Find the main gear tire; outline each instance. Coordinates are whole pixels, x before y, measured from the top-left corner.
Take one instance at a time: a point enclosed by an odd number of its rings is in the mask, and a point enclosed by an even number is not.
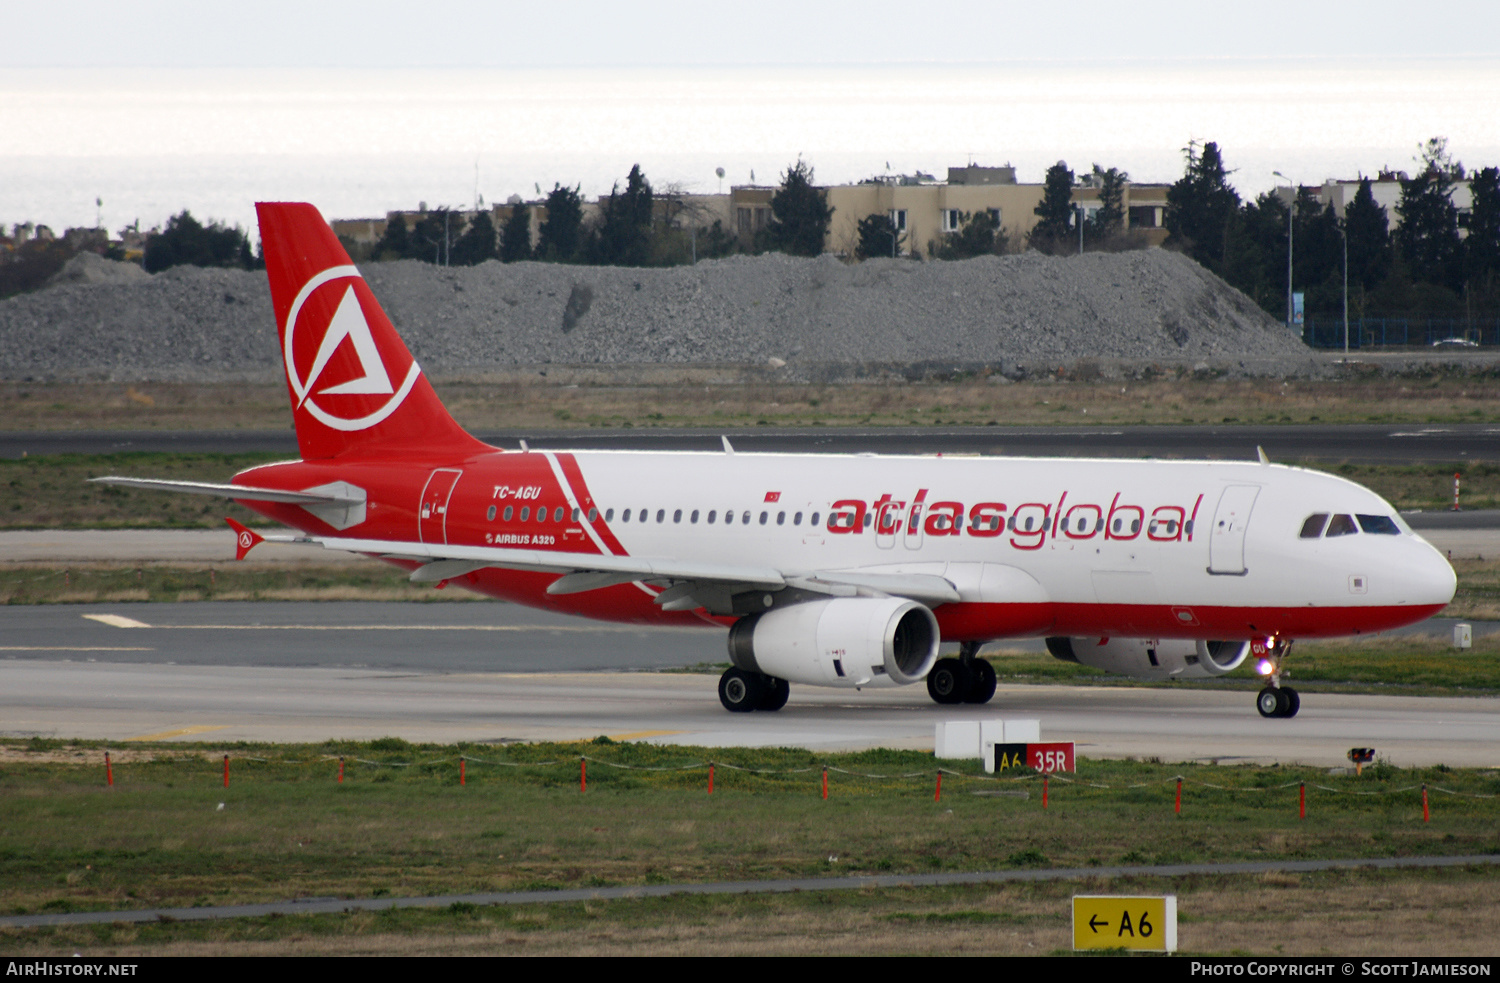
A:
[[[751,712],[759,708],[764,698],[766,688],[763,676],[757,673],[749,673],[737,668],[731,668],[723,673],[719,682],[719,696],[723,707],[731,712],[742,713]]]
[[[971,687],[971,674],[959,659],[945,658],[937,661],[926,677],[926,684],[930,696],[937,704],[948,705],[962,703]]]
[[[789,684],[787,680],[767,676],[763,677],[765,684],[762,698],[757,710],[777,712],[785,706],[789,698]]]
[[[976,659],[969,664],[970,676],[970,685],[963,701],[972,704],[987,704],[995,693],[997,682],[996,674],[992,664],[986,660]]]

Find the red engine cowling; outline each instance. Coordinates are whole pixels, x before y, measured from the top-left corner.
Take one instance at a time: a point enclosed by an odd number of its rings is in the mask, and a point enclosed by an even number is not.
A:
[[[941,634],[935,616],[927,607],[907,599],[889,598],[844,598],[805,602],[742,618],[731,629],[728,640],[729,656],[736,667],[794,682],[825,686],[851,687],[906,685],[924,679],[936,659]]]
[[[1047,650],[1057,658],[1113,673],[1148,679],[1179,678],[1203,678],[1223,675],[1239,667],[1250,654],[1250,641],[1198,641],[1083,637],[1050,637],[1046,639]]]

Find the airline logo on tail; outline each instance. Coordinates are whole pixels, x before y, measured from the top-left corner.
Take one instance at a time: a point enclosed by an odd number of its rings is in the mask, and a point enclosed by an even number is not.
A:
[[[421,373],[418,363],[402,350],[404,366],[387,364],[371,330],[365,310],[380,310],[373,296],[354,265],[338,265],[315,274],[301,288],[289,309],[283,333],[285,366],[296,405],[330,428],[347,432],[365,430],[388,418],[405,400]],[[393,375],[403,378],[398,388],[392,384]]]

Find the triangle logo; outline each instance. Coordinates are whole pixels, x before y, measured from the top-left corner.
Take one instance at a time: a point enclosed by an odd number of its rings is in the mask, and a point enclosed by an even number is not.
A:
[[[363,374],[357,378],[320,390],[319,394],[360,394],[373,395],[392,394],[394,390],[352,285],[347,289],[325,333],[306,382],[302,402],[311,394],[318,379],[339,346],[346,338],[351,341]]]

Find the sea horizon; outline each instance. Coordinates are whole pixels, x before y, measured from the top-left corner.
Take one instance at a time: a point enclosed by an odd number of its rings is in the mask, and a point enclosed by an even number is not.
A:
[[[1180,178],[1188,143],[1218,142],[1241,197],[1251,198],[1278,183],[1273,170],[1306,185],[1390,169],[1412,171],[1422,143],[1444,136],[1454,157],[1471,168],[1500,165],[1500,58],[1120,59],[1097,63],[1038,60],[976,64],[466,69],[0,69],[0,224],[34,221],[54,228],[156,226],[183,209],[253,231],[255,200],[312,200],[328,218],[382,217],[386,210],[537,198],[557,184],[579,187],[587,198],[606,193],[638,163],[655,186],[706,194],[749,183],[773,185],[799,157],[813,165],[818,183],[843,184],[882,174],[924,171],[942,178],[949,166],[1013,164],[1019,181],[1036,184],[1057,159],[1084,173],[1094,164],[1124,169],[1138,183],[1168,183]]]

